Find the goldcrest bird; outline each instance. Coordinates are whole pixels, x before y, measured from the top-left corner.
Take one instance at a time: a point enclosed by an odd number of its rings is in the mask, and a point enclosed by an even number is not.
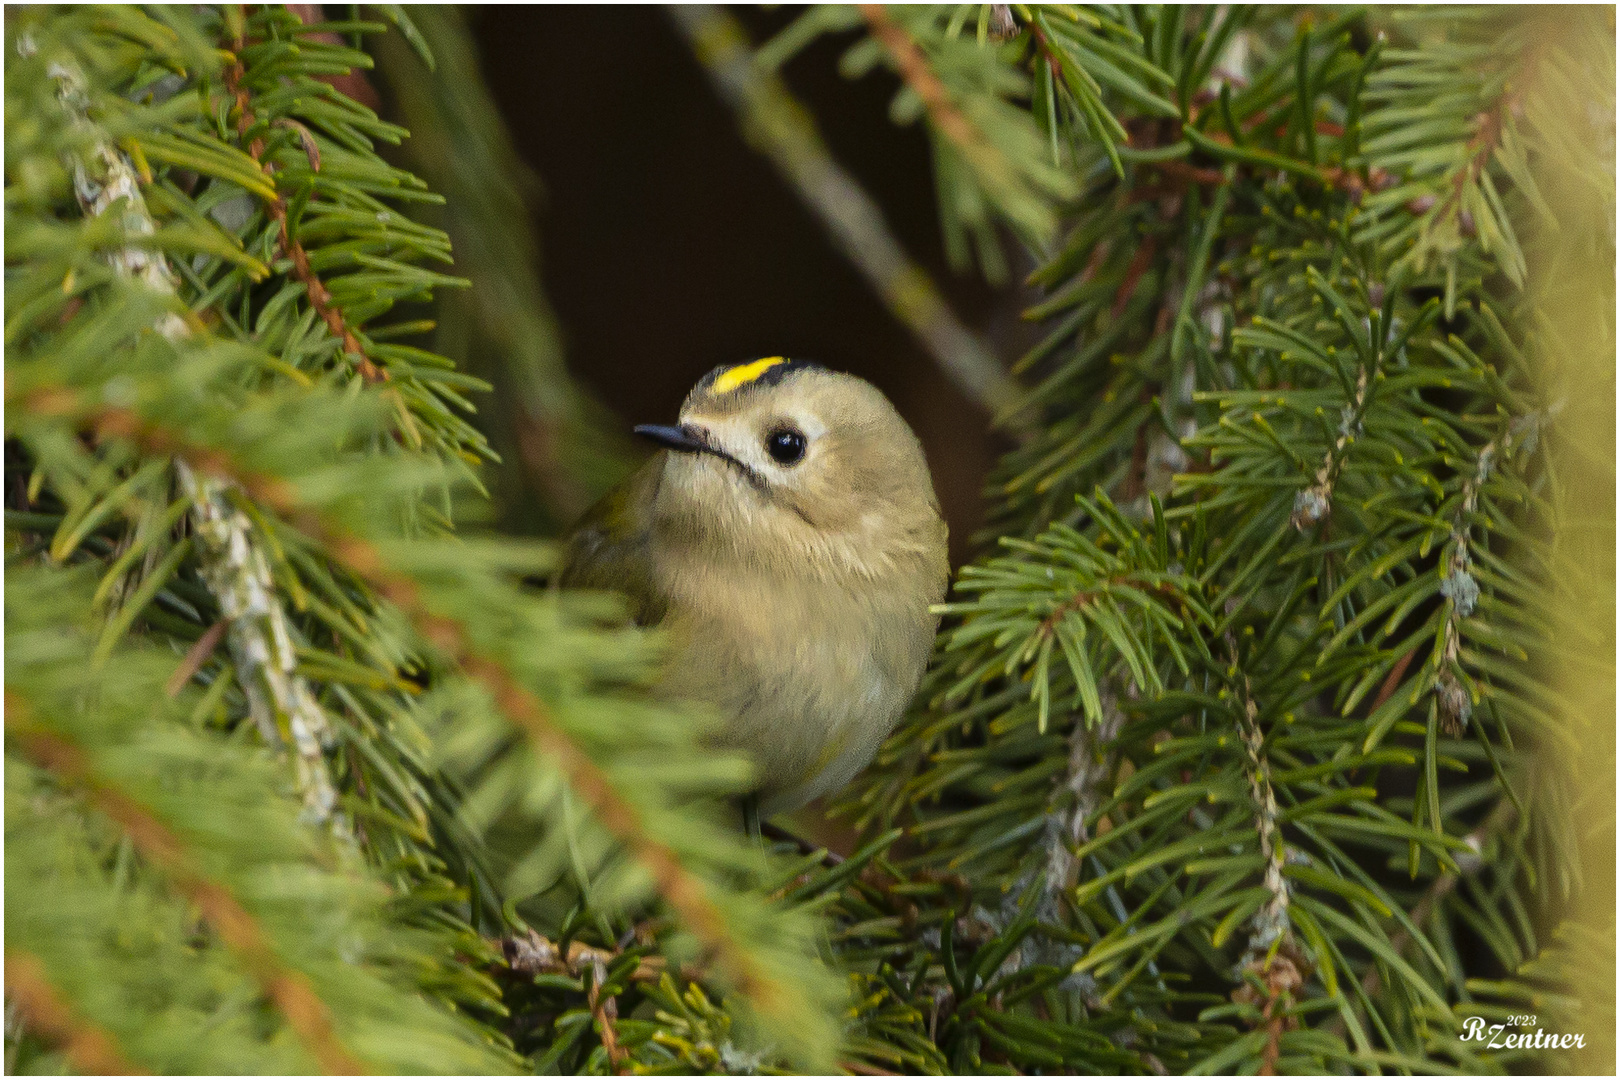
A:
[[[634,430],[665,448],[585,515],[566,543],[562,585],[614,589],[628,595],[637,622],[666,627],[674,645],[659,685],[674,695],[710,703],[721,715],[715,744],[746,753],[756,764],[758,811],[765,818],[841,788],[869,763],[912,699],[925,668],[939,619],[929,609],[942,599],[948,582],[947,534],[919,440],[881,392],[857,376],[772,357],[712,371],[687,395],[676,426],[643,425]]]

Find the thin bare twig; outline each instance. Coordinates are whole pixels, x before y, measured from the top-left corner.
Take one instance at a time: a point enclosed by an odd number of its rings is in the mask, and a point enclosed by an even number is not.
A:
[[[213,653],[223,638],[230,624],[228,619],[220,619],[205,631],[188,652],[165,685],[165,694],[171,698],[176,697]]]
[[[1369,712],[1376,712],[1388,699],[1398,687],[1416,653],[1415,647],[1405,654],[1395,665],[1380,688],[1379,692],[1369,708]]]
[[[1017,400],[1016,388],[988,348],[954,314],[926,272],[908,257],[887,225],[880,207],[830,154],[808,111],[794,98],[781,79],[758,65],[745,33],[735,18],[717,6],[673,5],[668,10],[676,26],[687,39],[722,98],[737,112],[749,142],[767,156],[820,220],[838,246],[900,320],[919,339],[955,386],[995,415]]]

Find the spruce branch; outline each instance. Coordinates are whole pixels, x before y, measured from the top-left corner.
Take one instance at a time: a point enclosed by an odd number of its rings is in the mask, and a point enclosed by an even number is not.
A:
[[[177,702],[164,691],[173,655],[135,642],[117,648],[99,668],[86,665],[95,627],[84,604],[92,574],[40,567],[12,572],[7,590],[7,860],[6,941],[33,952],[80,1011],[105,1029],[126,1058],[163,1073],[345,1069],[484,1071],[513,1065],[475,1024],[424,1001],[422,973],[432,970],[443,936],[404,924],[389,912],[401,893],[369,872],[348,847],[301,823],[281,772],[262,751],[187,720],[194,693]],[[207,1039],[196,1038],[198,1016],[211,1016]],[[67,624],[47,604],[66,604]],[[221,1016],[220,999],[241,1003]]]
[[[1423,212],[1405,204],[1453,172],[1452,145],[1434,145],[1509,48],[1503,19],[1445,16],[1436,48],[1354,44],[1348,11],[1323,25],[1285,28],[1251,12],[1225,47],[1213,34],[1227,17],[1183,9],[1024,13],[1015,7],[1014,36],[1036,88],[1029,107],[1052,137],[1051,158],[1084,171],[1092,198],[1064,210],[1069,236],[1032,279],[1049,293],[1030,313],[1053,329],[1018,366],[1044,419],[1035,440],[1009,457],[994,481],[1001,549],[961,572],[928,702],[883,751],[882,768],[848,803],[866,821],[910,821],[919,848],[910,865],[963,868],[976,889],[1042,896],[1073,874],[1061,924],[1084,949],[1070,968],[1098,982],[1064,981],[1040,1018],[1083,1007],[1123,1018],[1131,1002],[1198,1032],[1192,1053],[1140,1048],[1133,1061],[1213,1072],[1485,1066],[1453,1028],[1473,963],[1452,936],[1467,922],[1512,966],[1540,939],[1543,895],[1518,868],[1561,866],[1569,831],[1544,809],[1543,832],[1514,837],[1497,873],[1459,890],[1480,855],[1470,842],[1480,804],[1515,800],[1508,782],[1561,734],[1532,672],[1550,480],[1533,453],[1508,459],[1494,442],[1531,399],[1524,356],[1486,312],[1445,334],[1431,329],[1451,290],[1478,303],[1505,251],[1464,236],[1453,281],[1402,259]],[[1086,814],[1094,833],[1061,852],[1063,785],[1097,710],[1087,697],[1129,667],[1135,692],[1106,752],[1119,762]],[[1501,727],[1460,742],[1431,707],[1450,623],[1458,686]],[[1105,169],[1096,125],[1073,90],[1083,70],[1124,118],[1118,172]],[[1243,983],[1220,1004],[1180,999],[1162,975],[1219,980]],[[1409,911],[1433,887],[1438,921],[1417,928]],[[1126,602],[1126,582],[1141,592],[1156,573],[1179,589]],[[1532,913],[1510,928],[1496,922],[1508,908]],[[942,40],[972,23],[961,8]],[[1121,508],[1076,494],[1109,491]],[[1074,694],[1072,712],[1048,708]],[[1437,104],[1437,85],[1460,90]]]
[[[1263,885],[1268,898],[1251,920],[1252,934],[1239,966],[1244,976],[1253,976],[1264,990],[1258,994],[1253,986],[1245,985],[1233,993],[1234,1000],[1259,1005],[1265,1037],[1259,1075],[1276,1075],[1283,1031],[1296,1025],[1286,1012],[1310,972],[1304,954],[1295,941],[1289,913],[1290,887],[1284,876],[1286,857],[1270,763],[1265,748],[1265,735],[1258,722],[1259,708],[1254,700],[1248,675],[1238,674],[1241,735],[1248,758],[1248,777],[1263,868]],[[1227,635],[1234,670],[1239,669],[1235,642]]]
[[[310,304],[335,337],[342,342],[343,350],[367,382],[388,381],[388,372],[373,362],[310,263],[308,253],[290,230],[286,197],[277,190],[273,169],[263,162],[265,143],[261,136],[248,142],[247,150],[252,159],[264,172],[270,194],[263,196],[267,213],[276,226],[282,251],[292,261],[292,274],[304,287]],[[242,61],[234,56],[224,71],[225,90],[233,97],[237,139],[242,141],[256,124],[251,93],[242,85],[245,69]],[[319,173],[321,164],[318,146],[307,128],[284,116],[273,123],[294,130],[307,154],[311,170]],[[239,6],[234,18],[226,20],[236,33],[228,45],[233,54],[241,54],[245,45],[241,32],[246,22]],[[401,404],[399,412],[409,427],[409,412]]]
[[[307,679],[297,673],[298,662],[289,626],[262,544],[249,517],[232,504],[219,477],[198,475],[179,458],[174,467],[182,489],[192,503],[192,525],[201,559],[199,571],[228,623],[227,638],[236,672],[249,702],[249,713],[268,746],[292,745],[306,812],[316,822],[330,822],[341,835],[348,826],[334,815],[338,797],[323,754],[331,737],[329,722]]]
[[[1445,602],[1445,616],[1442,637],[1433,664],[1435,671],[1433,687],[1444,731],[1453,737],[1461,733],[1468,724],[1474,705],[1473,697],[1457,678],[1464,622],[1475,613],[1482,590],[1473,572],[1472,537],[1482,488],[1489,480],[1498,456],[1518,442],[1534,441],[1543,419],[1562,410],[1560,405],[1552,408],[1505,421],[1500,432],[1479,449],[1459,493],[1456,509],[1451,516],[1449,542],[1445,551],[1439,591]]]
[[[296,673],[296,657],[269,564],[246,516],[232,506],[215,480],[196,477],[177,461],[175,474],[192,505],[192,523],[203,558],[199,569],[230,625],[229,641],[235,669],[255,722],[268,746],[292,744],[307,813],[315,822],[329,822],[342,834],[347,826],[332,814],[338,800],[322,751],[330,737],[328,721],[307,681]],[[122,151],[96,129],[88,116],[89,96],[84,77],[71,59],[52,61],[62,103],[74,124],[91,132],[91,157],[105,172],[93,179],[82,162],[75,162],[75,192],[85,213],[94,218],[116,212],[121,227],[128,236],[149,237],[157,231],[140,191],[139,176]],[[107,256],[115,272],[167,297],[176,294],[177,278],[162,253],[128,246]],[[171,313],[161,317],[156,329],[171,341],[192,333],[190,323]]]

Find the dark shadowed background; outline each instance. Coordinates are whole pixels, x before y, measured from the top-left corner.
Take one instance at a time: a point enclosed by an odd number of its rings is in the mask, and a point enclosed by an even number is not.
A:
[[[731,111],[716,97],[702,69],[659,7],[477,6],[466,9],[488,82],[521,158],[539,175],[543,189],[533,217],[545,288],[561,322],[568,366],[577,378],[628,423],[671,421],[691,383],[715,365],[778,353],[861,374],[885,391],[922,438],[951,531],[953,563],[963,561],[981,513],[981,484],[999,449],[983,410],[957,392],[842,256],[772,166],[743,143]],[[1004,364],[1028,341],[1014,290],[993,291],[971,274],[953,274],[944,261],[925,133],[918,127],[896,127],[886,113],[897,82],[882,72],[854,82],[838,75],[841,41],[823,41],[788,65],[786,80],[815,115],[833,152],[881,204],[899,241],[932,275],[966,324],[988,336]],[[797,12],[733,9],[760,44]]]

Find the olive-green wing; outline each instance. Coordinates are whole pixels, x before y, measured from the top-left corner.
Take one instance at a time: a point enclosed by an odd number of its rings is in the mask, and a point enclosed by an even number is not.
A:
[[[638,625],[651,625],[661,621],[667,609],[667,599],[656,584],[650,550],[651,534],[649,510],[661,477],[664,456],[662,452],[599,501],[585,514],[566,539],[558,583],[565,587],[619,591],[629,599],[631,615]]]

